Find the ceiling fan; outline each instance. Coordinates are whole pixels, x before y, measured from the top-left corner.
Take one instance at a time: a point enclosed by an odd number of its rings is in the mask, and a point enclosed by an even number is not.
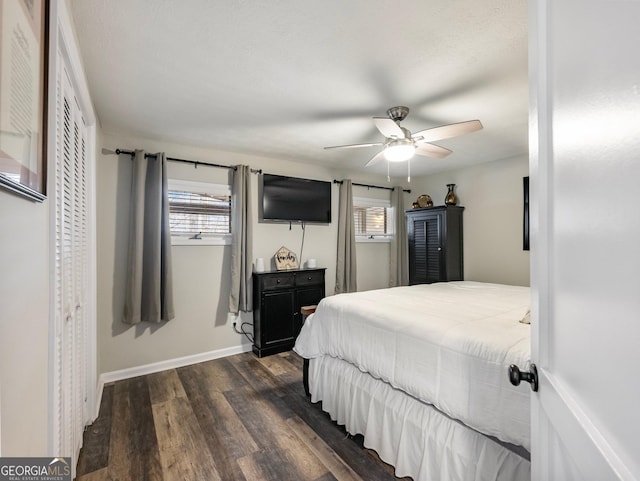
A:
[[[351,148],[383,146],[383,150],[370,159],[365,166],[370,166],[383,159],[393,162],[407,161],[412,158],[414,154],[441,159],[452,153],[449,149],[433,144],[431,142],[445,139],[473,132],[484,128],[479,120],[473,120],[440,126],[419,131],[412,134],[408,129],[400,126],[400,122],[405,119],[410,109],[404,106],[397,106],[387,110],[388,117],[373,117],[376,128],[385,136],[384,142],[366,143],[325,147],[325,149]]]

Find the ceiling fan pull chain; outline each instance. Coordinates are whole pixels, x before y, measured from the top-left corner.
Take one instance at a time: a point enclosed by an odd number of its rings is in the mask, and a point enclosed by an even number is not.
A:
[[[408,159],[407,163],[408,169],[408,175],[407,180],[409,183],[411,179],[410,170],[411,159]]]
[[[387,158],[387,182],[390,182],[390,162]]]

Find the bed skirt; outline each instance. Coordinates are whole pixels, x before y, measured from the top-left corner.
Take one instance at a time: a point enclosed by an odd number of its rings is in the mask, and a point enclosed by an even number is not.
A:
[[[329,356],[310,359],[308,379],[311,402],[322,402],[322,409],[328,413],[335,422],[344,426],[350,434],[363,434],[365,447],[375,450],[382,460],[394,466],[397,477],[410,476],[416,481],[530,481],[530,462],[515,452],[442,413],[429,404],[424,403],[361,371],[351,364]]]

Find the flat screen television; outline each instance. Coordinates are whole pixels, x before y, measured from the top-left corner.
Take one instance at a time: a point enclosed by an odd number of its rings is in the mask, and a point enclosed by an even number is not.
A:
[[[277,222],[302,222],[331,224],[331,182],[267,174],[262,174],[261,189],[260,195],[261,199],[260,210],[261,220]]]

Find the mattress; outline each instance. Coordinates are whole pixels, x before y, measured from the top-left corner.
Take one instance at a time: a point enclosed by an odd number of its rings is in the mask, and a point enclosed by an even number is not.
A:
[[[530,462],[519,454],[441,413],[431,405],[422,402],[361,371],[348,362],[327,356],[310,360],[310,389],[316,401],[322,401],[322,407],[338,424],[343,425],[350,434],[363,434],[365,447],[375,450],[384,461],[394,466],[396,477],[409,476],[416,481],[530,481]]]
[[[527,287],[461,281],[376,290],[331,296],[322,300],[315,313],[307,319],[293,349],[304,358],[313,359],[328,357],[344,360],[366,373],[426,403],[431,404],[447,415],[482,433],[494,436],[500,440],[530,449],[529,385],[512,386],[508,381],[507,370],[510,363],[525,367],[530,357],[530,326],[519,322],[530,306],[530,291]]]

